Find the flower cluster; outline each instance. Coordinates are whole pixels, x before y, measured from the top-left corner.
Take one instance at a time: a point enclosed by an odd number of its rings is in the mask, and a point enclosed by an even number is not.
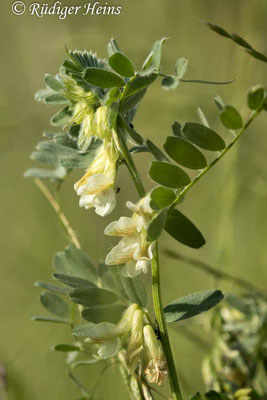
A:
[[[140,364],[147,378],[148,382],[162,385],[165,381],[167,374],[167,365],[165,357],[163,353],[160,341],[157,338],[151,325],[147,324],[146,318],[142,311],[137,304],[131,304],[124,313],[120,322],[116,325],[105,322],[93,325],[89,331],[85,340],[86,343],[93,343],[99,345],[98,354],[101,358],[107,358],[116,356],[122,347],[126,347],[124,361],[129,374],[133,374]]]
[[[122,275],[129,277],[135,277],[142,272],[147,274],[153,255],[154,242],[147,242],[147,229],[153,215],[153,211],[150,206],[150,195],[148,195],[135,204],[127,201],[126,205],[133,213],[132,217],[122,217],[117,221],[113,222],[107,226],[104,232],[107,235],[121,237],[120,242],[114,247],[110,251],[107,256],[105,261],[106,265],[118,265],[125,264],[122,270]]]
[[[80,125],[79,133],[77,142],[78,148],[82,151],[87,151],[93,137],[96,137],[102,140],[102,144],[99,149],[95,159],[88,168],[85,174],[74,186],[77,193],[81,197],[79,205],[88,209],[94,207],[97,214],[101,216],[105,216],[112,212],[116,205],[115,193],[113,189],[116,175],[116,167],[119,156],[119,146],[118,144],[116,130],[110,127],[110,121],[112,117],[113,110],[109,107],[105,105],[99,105],[96,95],[91,91],[86,91],[76,83],[74,79],[68,76],[63,76],[63,81],[65,85],[64,95],[71,101],[71,106],[72,116],[68,124]]]

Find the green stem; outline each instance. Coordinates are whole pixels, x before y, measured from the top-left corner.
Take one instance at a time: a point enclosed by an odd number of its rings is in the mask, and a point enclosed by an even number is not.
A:
[[[255,111],[250,118],[231,143],[230,142],[228,146],[226,146],[224,150],[220,152],[220,154],[192,180],[188,186],[187,186],[181,191],[172,204],[170,208],[174,208],[179,202],[182,197],[205,175],[233,146],[243,134],[250,125],[255,118],[257,117],[261,110],[260,108],[259,110]]]
[[[160,278],[159,257],[158,244],[156,244],[156,248],[154,254],[152,262],[152,290],[153,300],[155,315],[157,320],[160,333],[160,337],[164,353],[167,361],[169,374],[169,379],[172,392],[174,399],[178,400],[182,400],[182,396],[177,376],[176,369],[174,361],[169,338],[162,304],[161,295]]]

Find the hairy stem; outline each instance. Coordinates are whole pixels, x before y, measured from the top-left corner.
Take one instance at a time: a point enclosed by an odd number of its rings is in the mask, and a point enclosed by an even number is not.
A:
[[[75,245],[77,249],[81,249],[81,246],[77,237],[74,231],[65,215],[61,209],[59,204],[56,200],[43,182],[39,179],[34,179],[33,181],[49,202],[57,214],[71,242]]]
[[[156,244],[156,248],[154,254],[152,262],[152,290],[153,300],[155,315],[157,320],[160,333],[160,337],[164,353],[167,360],[169,374],[169,378],[170,384],[172,390],[173,398],[177,400],[181,400],[182,396],[177,375],[174,361],[169,338],[162,304],[161,295],[160,278],[159,257],[158,244]]]

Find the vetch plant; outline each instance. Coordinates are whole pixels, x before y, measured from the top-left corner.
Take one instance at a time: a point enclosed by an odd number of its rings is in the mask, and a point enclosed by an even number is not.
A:
[[[167,324],[181,321],[207,311],[222,301],[223,296],[220,290],[209,290],[182,297],[163,307],[161,293],[159,249],[159,238],[164,230],[179,242],[197,250],[206,243],[201,231],[177,208],[190,190],[230,149],[239,139],[262,110],[266,109],[266,90],[262,87],[253,88],[248,95],[249,117],[245,123],[239,112],[232,105],[226,104],[218,95],[215,99],[221,122],[230,131],[225,140],[209,125],[202,111],[198,111],[200,122],[173,123],[171,136],[167,136],[163,151],[136,130],[133,125],[135,114],[150,86],[160,78],[163,89],[169,90],[177,88],[182,82],[194,82],[212,84],[222,84],[230,82],[210,82],[184,78],[188,62],[183,57],[177,60],[173,74],[163,74],[161,70],[161,51],[166,38],[156,42],[140,70],[136,70],[132,63],[120,49],[113,38],[108,44],[108,60],[102,60],[90,51],[67,51],[69,58],[64,62],[56,76],[45,75],[46,88],[36,93],[36,99],[46,104],[65,106],[51,118],[51,124],[61,132],[44,134],[46,140],[37,144],[36,149],[31,155],[32,159],[55,167],[51,169],[29,169],[24,176],[32,178],[56,211],[71,243],[65,250],[55,255],[53,277],[58,284],[36,282],[36,286],[45,289],[40,296],[41,303],[52,316],[33,316],[34,320],[69,324],[74,339],[71,343],[55,345],[54,350],[67,353],[67,363],[70,377],[78,387],[84,399],[96,399],[96,387],[89,390],[82,385],[72,373],[72,369],[80,365],[103,364],[103,373],[110,366],[117,362],[131,399],[153,399],[153,392],[159,392],[152,384],[163,385],[168,378],[173,399],[183,399],[168,333]],[[108,224],[103,234],[118,237],[118,243],[105,254],[105,262],[94,263],[82,249],[78,239],[58,202],[59,189],[72,170],[77,168],[85,171],[74,187],[79,198],[79,206],[92,209],[103,218],[115,209],[117,193],[117,171],[123,163],[127,168],[140,198],[136,204],[129,198],[126,205],[132,215],[122,213],[118,220]],[[149,152],[154,159],[148,167],[149,176],[157,185],[147,193],[135,163],[135,153]],[[143,274],[152,274],[152,287],[153,311],[147,307],[147,294],[150,290],[143,285]],[[42,181],[46,179],[55,182],[55,196]],[[207,161],[206,152],[215,155],[211,162]],[[193,178],[185,169],[193,171]]]

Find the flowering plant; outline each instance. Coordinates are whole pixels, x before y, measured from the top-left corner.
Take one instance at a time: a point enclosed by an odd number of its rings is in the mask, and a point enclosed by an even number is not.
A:
[[[163,385],[168,378],[173,398],[181,400],[182,395],[167,329],[167,324],[191,318],[215,306],[223,300],[223,294],[218,290],[208,290],[180,298],[163,307],[160,293],[159,237],[164,230],[180,243],[195,249],[202,247],[206,243],[202,233],[177,207],[191,189],[230,149],[239,139],[259,113],[266,109],[266,90],[259,86],[252,88],[248,94],[249,117],[246,123],[237,110],[217,96],[215,102],[219,110],[221,122],[228,131],[225,139],[211,128],[203,112],[199,109],[200,122],[173,123],[171,135],[167,137],[163,150],[137,132],[133,125],[135,114],[150,86],[160,78],[163,89],[172,91],[182,82],[202,82],[198,80],[184,80],[188,62],[184,57],[177,60],[173,74],[163,74],[161,70],[161,49],[167,38],[155,42],[141,69],[137,71],[127,56],[122,52],[114,38],[108,44],[108,60],[99,59],[93,52],[67,51],[69,58],[64,62],[56,76],[45,75],[46,88],[36,93],[36,100],[52,105],[65,105],[51,118],[51,125],[63,128],[60,133],[44,133],[47,140],[39,143],[31,156],[33,160],[52,165],[53,169],[29,169],[24,176],[32,178],[56,210],[71,243],[65,250],[55,255],[53,277],[59,284],[36,282],[36,286],[46,289],[40,295],[40,302],[52,316],[34,316],[33,320],[63,323],[70,325],[74,339],[73,343],[56,345],[55,350],[67,353],[67,363],[70,377],[77,385],[85,399],[93,399],[95,394],[82,386],[72,372],[72,368],[102,362],[107,367],[117,360],[119,367],[132,399],[153,399],[157,389],[151,384]],[[57,201],[57,195],[62,183],[73,169],[86,169],[84,174],[73,186],[79,197],[79,206],[94,210],[99,216],[104,217],[115,210],[118,191],[116,184],[118,168],[125,163],[127,167],[140,199],[134,204],[130,198],[126,205],[133,215],[123,216],[106,226],[104,234],[120,238],[118,244],[109,250],[105,256],[105,263],[95,264],[81,248],[79,241]],[[158,185],[147,193],[135,164],[134,155],[148,151],[154,159],[149,166],[149,177]],[[143,282],[142,273],[152,275],[152,289],[153,311],[148,308],[147,291]],[[44,183],[45,178],[56,183],[56,193],[54,197]],[[230,82],[207,82],[202,83],[224,84]],[[182,167],[195,173],[186,172]]]

